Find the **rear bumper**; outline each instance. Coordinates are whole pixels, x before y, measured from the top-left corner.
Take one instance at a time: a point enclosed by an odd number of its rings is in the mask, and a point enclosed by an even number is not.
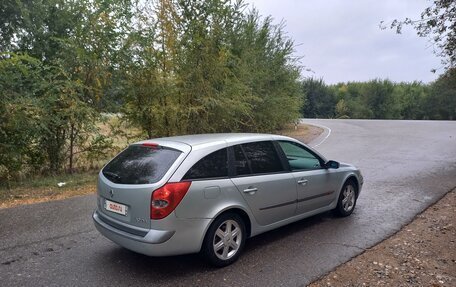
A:
[[[145,230],[145,236],[129,233],[115,227],[114,224],[109,224],[96,209],[92,216],[95,226],[99,232],[107,238],[121,246],[136,252],[150,256],[167,256],[191,253],[195,253],[200,251],[205,232],[210,223],[210,219],[182,219],[172,218],[173,224],[171,230],[161,230],[155,229]],[[174,214],[168,215],[173,216]]]

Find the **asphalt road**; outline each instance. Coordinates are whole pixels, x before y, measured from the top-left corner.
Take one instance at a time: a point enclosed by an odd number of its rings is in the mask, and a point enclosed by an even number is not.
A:
[[[117,246],[100,235],[92,225],[91,214],[95,206],[95,199],[93,195],[52,202],[0,210],[0,286],[247,286],[296,286],[305,285],[394,233],[421,211],[440,198],[456,185],[456,122],[418,121],[309,120],[304,122],[322,125],[330,128],[311,144],[329,158],[354,164],[360,167],[364,175],[365,185],[353,215],[347,218],[335,218],[329,213],[310,218],[248,240],[244,254],[234,265],[221,269],[215,269],[208,266],[195,255],[160,258],[151,258],[134,253]]]

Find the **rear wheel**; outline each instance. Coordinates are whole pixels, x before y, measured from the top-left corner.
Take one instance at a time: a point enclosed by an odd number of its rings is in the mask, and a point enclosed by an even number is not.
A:
[[[236,261],[243,249],[246,237],[246,230],[245,225],[241,217],[234,213],[227,213],[220,216],[212,223],[207,232],[203,244],[202,253],[211,264],[218,267],[224,267]]]
[[[349,216],[353,211],[356,205],[357,195],[357,187],[354,183],[353,181],[347,181],[344,185],[340,193],[337,205],[335,209],[335,211],[337,215],[342,217]]]

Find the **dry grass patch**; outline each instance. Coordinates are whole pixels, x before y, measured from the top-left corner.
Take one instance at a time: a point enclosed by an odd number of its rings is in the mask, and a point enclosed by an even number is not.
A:
[[[95,192],[96,188],[96,182],[97,172],[87,172],[70,175],[71,174],[66,174],[58,176],[52,176],[40,177],[12,183],[11,188],[1,187],[0,190],[0,208],[6,208],[24,204],[28,204],[62,199],[70,197],[89,194]]]
[[[291,137],[296,139],[307,144],[319,136],[323,131],[323,129],[319,127],[305,124],[301,124],[295,125],[293,124],[289,124],[282,130],[277,133],[279,134]]]

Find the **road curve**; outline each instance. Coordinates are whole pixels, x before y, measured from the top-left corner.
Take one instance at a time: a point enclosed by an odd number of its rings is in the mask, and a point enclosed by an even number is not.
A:
[[[456,122],[429,121],[317,120],[302,120],[308,123],[327,127],[326,132],[310,144],[329,158],[354,164],[360,167],[365,179],[365,185],[354,214],[346,219],[335,218],[329,213],[310,218],[248,240],[244,254],[234,265],[221,269],[210,268],[195,255],[160,258],[152,258],[133,253],[115,245],[103,237],[94,229],[91,219],[91,213],[95,206],[95,199],[93,195],[0,210],[0,285],[5,286],[179,286],[303,286],[392,234],[425,208],[440,198],[456,185]]]

